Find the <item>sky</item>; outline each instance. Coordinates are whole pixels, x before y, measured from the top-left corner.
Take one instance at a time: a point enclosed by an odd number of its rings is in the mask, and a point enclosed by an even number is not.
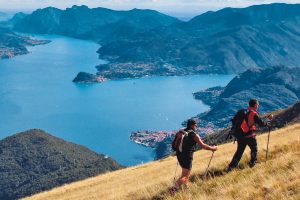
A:
[[[226,7],[246,7],[250,5],[264,4],[275,3],[300,3],[300,0],[287,0],[283,1],[277,0],[278,1],[270,0],[0,0],[0,11],[24,11],[30,12],[39,8],[44,8],[50,6],[59,8],[64,9],[73,5],[86,5],[91,8],[98,7],[104,7],[113,9],[118,10],[127,10],[135,8],[146,9],[153,9],[167,14],[176,15],[188,16],[200,14],[210,10],[214,11]]]

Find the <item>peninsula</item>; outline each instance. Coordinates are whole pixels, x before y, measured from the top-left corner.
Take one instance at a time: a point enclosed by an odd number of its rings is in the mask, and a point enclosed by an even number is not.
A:
[[[50,42],[49,40],[36,40],[31,38],[27,36],[22,36],[18,34],[17,34],[10,30],[6,28],[1,28],[0,26],[0,58],[2,59],[11,58],[18,55],[28,54],[29,52],[26,47],[27,46],[32,46],[46,44]]]

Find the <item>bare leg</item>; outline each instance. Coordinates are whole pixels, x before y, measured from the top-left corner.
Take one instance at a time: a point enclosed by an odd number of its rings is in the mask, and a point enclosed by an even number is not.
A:
[[[180,178],[176,181],[175,186],[175,187],[179,188],[182,184],[186,184],[188,183],[191,171],[191,170],[183,168],[182,169],[182,174]]]

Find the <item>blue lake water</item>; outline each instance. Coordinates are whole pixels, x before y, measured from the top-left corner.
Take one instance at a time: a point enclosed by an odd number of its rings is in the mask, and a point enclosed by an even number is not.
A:
[[[180,128],[183,121],[209,109],[209,107],[194,99],[192,93],[209,87],[220,85],[224,86],[232,79],[233,75],[203,75],[179,77],[156,77],[103,82],[99,84],[76,84],[72,81],[79,71],[96,72],[95,66],[103,61],[99,60],[96,51],[100,46],[91,42],[57,36],[38,36],[38,38],[53,40],[48,44],[29,48],[30,54],[15,57],[8,60],[0,60],[0,139],[31,128],[39,128],[66,140],[83,145],[95,151],[110,156],[125,165],[133,165],[154,160],[153,150],[136,144],[129,139],[130,132],[137,130],[174,130]]]

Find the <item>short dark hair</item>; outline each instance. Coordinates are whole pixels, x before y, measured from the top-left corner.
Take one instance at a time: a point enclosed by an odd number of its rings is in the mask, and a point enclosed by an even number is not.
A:
[[[254,98],[252,99],[250,99],[249,102],[249,106],[252,107],[254,107],[257,103],[258,105],[258,100]]]
[[[187,123],[187,128],[191,128],[191,126],[197,124],[196,120],[192,118],[188,120]]]

